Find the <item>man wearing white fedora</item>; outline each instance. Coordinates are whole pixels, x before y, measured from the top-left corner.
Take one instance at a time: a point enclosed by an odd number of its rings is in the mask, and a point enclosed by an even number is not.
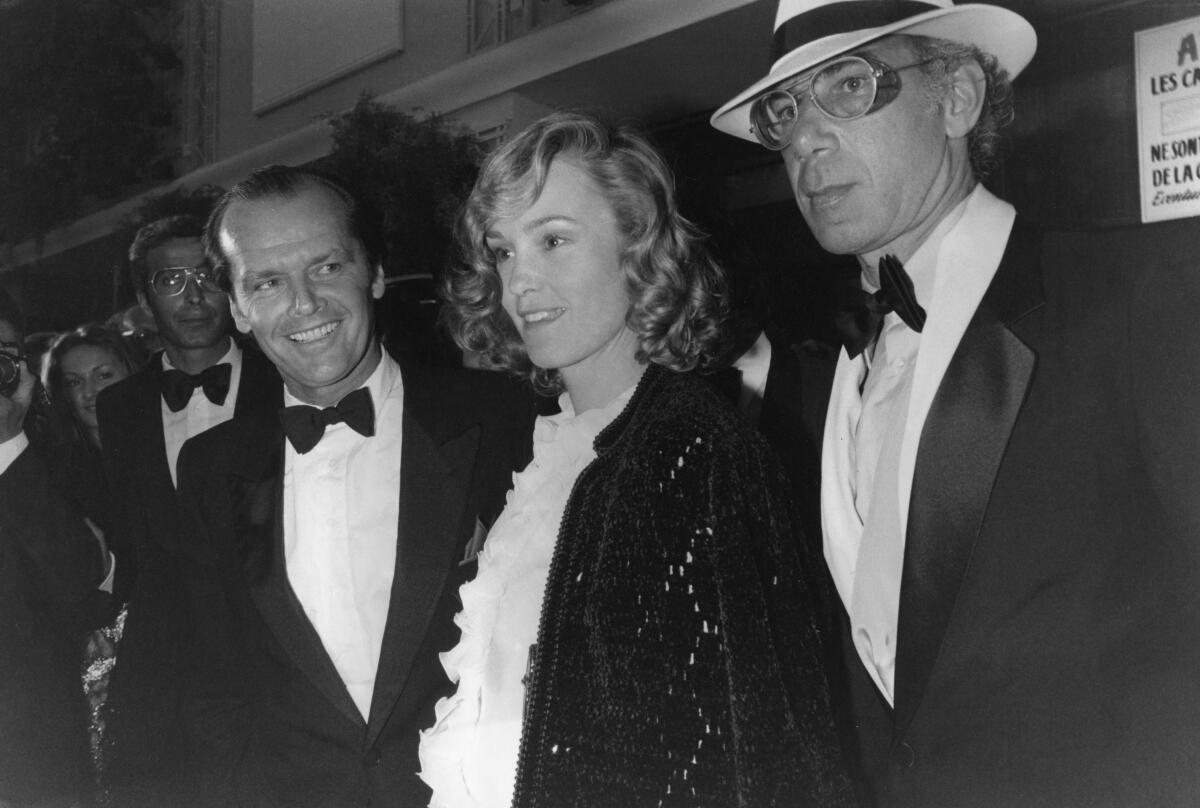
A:
[[[864,298],[859,341],[847,341],[830,389],[808,389],[804,396],[829,397],[819,459],[824,553],[841,600],[847,711],[865,794],[886,806],[1168,806],[1200,802],[1200,421],[1193,402],[1200,390],[1199,282],[1194,267],[1121,265],[1076,254],[1049,255],[1032,225],[979,182],[994,162],[999,128],[1012,116],[1011,80],[1033,59],[1037,37],[1026,20],[1000,7],[940,0],[781,0],[769,74],[714,113],[715,128],[780,152],[802,216],[825,249],[859,257]]]

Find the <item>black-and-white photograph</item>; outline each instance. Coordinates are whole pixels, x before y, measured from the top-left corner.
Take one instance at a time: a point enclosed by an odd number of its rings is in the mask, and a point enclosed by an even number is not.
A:
[[[0,0],[0,808],[1186,808],[1200,803],[1200,1],[1172,0]]]

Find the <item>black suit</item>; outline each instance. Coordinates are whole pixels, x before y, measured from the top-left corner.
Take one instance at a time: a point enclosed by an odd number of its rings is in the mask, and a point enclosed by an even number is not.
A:
[[[111,541],[118,559],[114,596],[129,603],[126,623],[110,685],[106,781],[116,805],[158,806],[182,801],[192,788],[181,779],[182,765],[188,758],[178,720],[179,683],[186,664],[191,626],[178,563],[184,532],[166,452],[161,409],[161,355],[156,355],[144,370],[102,391],[97,408],[107,475],[114,500],[117,523]],[[273,366],[254,348],[244,349],[235,415],[276,411],[282,399],[279,377]]]
[[[215,804],[301,806],[425,806],[430,792],[417,777],[418,731],[433,724],[433,703],[452,689],[436,656],[457,642],[458,587],[475,568],[460,562],[480,520],[489,524],[502,508],[513,471],[528,461],[533,417],[531,398],[499,374],[453,369],[434,371],[402,363],[404,398],[399,523],[395,573],[369,720],[363,720],[290,586],[282,555],[282,471],[285,439],[276,418],[236,419],[188,443],[180,460],[181,497],[198,534],[197,574],[190,575],[201,630],[195,685],[188,688],[190,724],[199,745],[199,763],[208,782],[205,799]]]
[[[0,743],[0,803],[66,806],[90,792],[91,774],[87,736],[87,716],[80,676],[84,632],[93,617],[94,596],[102,574],[102,559],[96,539],[76,511],[65,503],[37,452],[28,446],[0,477]]]
[[[1200,294],[1194,262],[1115,261],[1122,234],[1097,235],[1082,256],[1080,247],[1043,259],[1039,239],[1018,220],[1000,267],[963,337],[931,404],[916,456],[900,595],[894,711],[880,698],[847,638],[848,665],[863,766],[883,806],[1160,806],[1193,804],[1200,795],[1200,573],[1200,338],[1194,322]]]

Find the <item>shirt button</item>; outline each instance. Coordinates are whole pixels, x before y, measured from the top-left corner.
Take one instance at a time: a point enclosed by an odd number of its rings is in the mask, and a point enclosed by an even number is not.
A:
[[[910,768],[914,765],[915,759],[915,752],[912,746],[906,742],[903,742],[894,749],[894,759],[897,765],[902,768]]]

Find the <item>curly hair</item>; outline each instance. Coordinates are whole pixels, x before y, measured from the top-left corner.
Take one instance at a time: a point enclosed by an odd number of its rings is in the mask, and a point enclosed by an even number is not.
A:
[[[1014,119],[1014,97],[1011,79],[993,55],[983,52],[976,46],[949,40],[920,36],[908,36],[915,58],[922,63],[921,68],[931,100],[940,101],[949,88],[950,76],[958,67],[972,60],[980,65],[986,77],[986,91],[979,118],[967,137],[970,162],[976,178],[982,181],[998,167],[1000,161],[999,150],[1003,139],[1000,130]]]
[[[64,387],[62,364],[69,351],[79,346],[92,346],[108,351],[122,364],[128,375],[140,369],[134,352],[122,336],[114,330],[97,324],[85,324],[57,336],[48,349],[42,364],[41,381],[50,399],[51,429],[54,443],[64,445],[87,440],[85,431],[79,423]]]
[[[484,236],[497,220],[521,214],[539,199],[554,159],[569,160],[595,183],[612,207],[624,242],[621,264],[630,300],[626,323],[638,339],[637,361],[657,363],[678,372],[711,366],[725,346],[724,323],[727,306],[723,272],[707,251],[702,233],[678,211],[671,169],[647,139],[629,126],[608,126],[594,117],[578,112],[557,112],[533,123],[488,158],[460,215],[456,230],[460,261],[450,267],[442,286],[447,305],[442,316],[459,347],[483,354],[492,365],[529,378],[537,390],[544,393],[563,389],[557,372],[532,365],[514,325],[502,307],[503,290],[495,259]]]

